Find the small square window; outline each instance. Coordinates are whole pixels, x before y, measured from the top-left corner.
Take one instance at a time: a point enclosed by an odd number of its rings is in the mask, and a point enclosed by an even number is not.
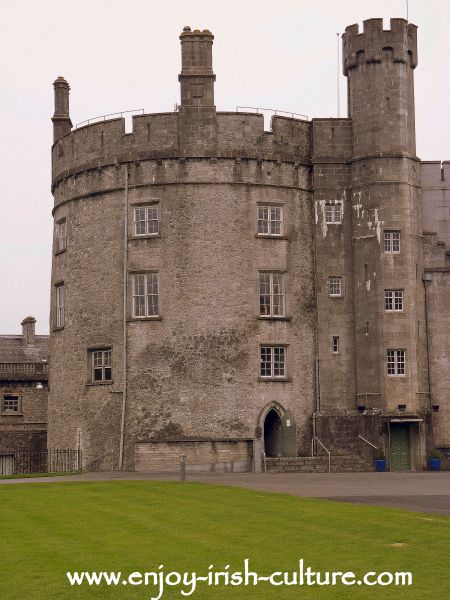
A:
[[[333,336],[332,339],[332,352],[335,353],[339,353],[339,350],[340,340],[339,336]]]
[[[405,375],[405,365],[406,363],[405,350],[389,349],[387,352],[387,374],[393,376],[401,376]]]
[[[332,297],[341,297],[342,295],[342,277],[329,277],[328,282],[328,286],[329,296]]]
[[[385,312],[399,312],[404,311],[403,290],[385,290]]]
[[[8,413],[12,414],[16,413],[20,413],[20,395],[5,394],[2,399],[2,406],[1,408],[3,413]]]
[[[400,253],[400,231],[384,231],[384,253]]]
[[[281,206],[265,205],[258,205],[257,210],[257,231],[259,236],[281,236],[283,232],[283,210]]]
[[[160,217],[159,204],[157,203],[137,206],[134,209],[134,236],[157,236],[159,233],[159,225]]]
[[[263,378],[286,378],[286,346],[260,346],[260,376]]]
[[[112,382],[112,349],[103,349],[101,350],[91,350],[91,379],[93,383],[106,382]]]
[[[342,223],[342,212],[343,214],[342,205],[342,201],[337,201],[333,202],[325,202],[325,220],[326,224],[338,224]]]

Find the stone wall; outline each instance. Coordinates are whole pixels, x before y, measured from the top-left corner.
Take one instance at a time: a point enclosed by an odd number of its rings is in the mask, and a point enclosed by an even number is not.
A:
[[[158,471],[163,470],[180,471],[180,458],[184,455],[186,462],[186,472],[200,471],[223,472],[244,472],[252,470],[253,464],[253,445],[252,440],[216,440],[212,441],[202,440],[191,441],[187,440],[176,440],[168,442],[137,442],[135,448],[136,455],[135,462],[135,471]]]

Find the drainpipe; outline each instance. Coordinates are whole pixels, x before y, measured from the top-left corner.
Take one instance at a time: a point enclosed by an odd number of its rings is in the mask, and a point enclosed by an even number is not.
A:
[[[432,282],[432,276],[428,273],[424,273],[422,276],[422,281],[424,288],[424,305],[425,319],[426,341],[427,366],[428,384],[428,398],[429,396],[428,408],[430,419],[429,421],[430,427],[429,435],[426,435],[425,440],[425,444],[427,447],[427,441],[430,446],[434,446],[434,428],[432,402],[432,379],[431,374],[430,351],[429,331],[428,312],[428,301],[427,288]],[[426,451],[430,448],[426,449]]]
[[[119,460],[119,470],[123,470],[124,440],[125,424],[127,393],[127,298],[128,276],[127,268],[128,262],[128,165],[124,165],[124,204],[123,211],[124,227],[123,250],[123,361],[122,390],[122,403],[120,433]]]
[[[422,275],[422,280],[424,288],[424,301],[425,319],[426,339],[427,361],[427,369],[429,393],[429,408],[432,409],[432,380],[431,376],[430,355],[429,333],[428,314],[428,305],[427,290],[428,284],[431,284],[432,280],[431,274],[426,273]]]
[[[312,416],[312,432],[313,436],[312,445],[312,456],[316,455],[316,417],[320,409],[320,388],[319,365],[319,360],[320,359],[316,358],[315,363],[315,377],[316,399],[316,409]]]
[[[316,438],[316,419],[317,415],[320,410],[320,375],[319,352],[319,338],[318,307],[317,276],[318,271],[317,266],[317,230],[314,233],[314,285],[315,305],[316,309],[315,316],[315,351],[316,355],[315,362],[315,387],[316,405],[312,417],[312,456],[317,455]],[[310,174],[314,182],[314,173]]]

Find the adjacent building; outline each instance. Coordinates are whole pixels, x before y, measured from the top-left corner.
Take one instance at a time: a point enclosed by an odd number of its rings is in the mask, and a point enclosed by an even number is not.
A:
[[[22,335],[0,335],[0,474],[5,475],[26,469],[30,462],[40,462],[39,454],[46,451],[47,445],[48,356],[49,336],[35,335],[35,326],[36,320],[32,317],[27,317],[22,322]]]

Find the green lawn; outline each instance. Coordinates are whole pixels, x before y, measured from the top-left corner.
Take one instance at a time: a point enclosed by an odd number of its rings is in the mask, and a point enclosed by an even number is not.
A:
[[[255,587],[210,588],[201,583],[191,597],[199,600],[222,599],[279,599],[354,598],[438,600],[450,597],[450,518],[433,515],[299,498],[203,484],[136,481],[19,484],[0,486],[0,600],[98,599],[149,599],[158,594],[154,587],[130,586],[70,587],[65,574],[69,571],[121,571],[127,575],[135,571],[157,571],[160,564],[168,571],[207,573],[211,563],[220,571],[229,563],[230,570],[242,570],[243,559],[250,558],[252,569],[263,575],[276,571],[294,571],[300,558],[317,571],[353,571],[358,575],[371,571],[412,571],[414,584],[410,587],[274,587],[264,582]],[[162,598],[182,598],[179,589],[169,588]]]

